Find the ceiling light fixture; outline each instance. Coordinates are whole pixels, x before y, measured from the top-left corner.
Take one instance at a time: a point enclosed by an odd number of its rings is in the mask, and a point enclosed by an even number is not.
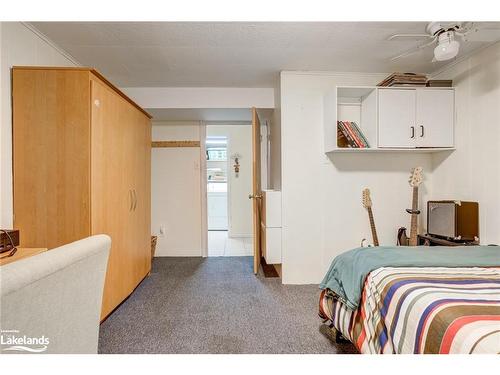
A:
[[[454,39],[454,31],[447,31],[441,33],[438,37],[438,44],[434,50],[434,56],[437,61],[444,61],[452,59],[457,56],[460,47],[460,43]]]

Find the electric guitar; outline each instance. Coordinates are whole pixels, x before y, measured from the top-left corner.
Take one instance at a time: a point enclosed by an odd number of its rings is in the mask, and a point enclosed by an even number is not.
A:
[[[367,210],[369,218],[372,235],[373,242],[374,246],[379,246],[379,243],[377,234],[374,220],[372,210],[372,203],[370,195],[370,191],[367,187],[363,190],[362,199],[363,205],[366,210]]]
[[[422,182],[422,167],[416,167],[412,169],[411,174],[409,179],[409,183],[413,190],[412,195],[412,208],[405,211],[411,215],[410,230],[410,237],[407,236],[406,232],[406,228],[402,227],[398,229],[398,245],[405,246],[417,246],[418,220],[418,215],[420,214],[420,210],[418,208],[418,192],[419,186]]]

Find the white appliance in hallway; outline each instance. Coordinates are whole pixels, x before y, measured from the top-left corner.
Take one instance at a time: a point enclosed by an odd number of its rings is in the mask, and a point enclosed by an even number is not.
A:
[[[207,174],[207,201],[208,231],[221,230],[228,231],[228,180],[227,137],[221,136],[209,136],[206,140]]]
[[[227,202],[227,183],[209,183],[209,187],[211,190],[207,189],[208,221],[208,229],[211,231],[218,230],[222,230],[227,231],[228,227]]]

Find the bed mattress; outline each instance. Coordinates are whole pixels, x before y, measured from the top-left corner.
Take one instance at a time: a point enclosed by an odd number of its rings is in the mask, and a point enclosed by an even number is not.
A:
[[[327,288],[321,292],[319,312],[320,317],[329,321],[344,337],[352,342],[361,353],[483,353],[500,353],[500,268],[459,268],[431,267],[427,268],[413,267],[381,267],[369,273],[364,283],[359,307],[355,310],[348,308],[336,294]]]

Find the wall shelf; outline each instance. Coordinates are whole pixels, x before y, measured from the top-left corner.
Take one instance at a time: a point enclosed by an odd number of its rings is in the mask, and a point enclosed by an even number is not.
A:
[[[350,86],[337,86],[324,96],[324,150],[325,154],[334,153],[370,153],[374,152],[385,153],[432,153],[455,150],[453,139],[454,117],[454,101],[453,88],[400,87]],[[369,143],[370,148],[351,148],[339,147],[337,143],[337,121],[348,121],[356,123]]]
[[[336,148],[332,150],[325,152],[328,153],[434,153],[448,151],[453,151],[456,149],[453,147],[451,148]]]

